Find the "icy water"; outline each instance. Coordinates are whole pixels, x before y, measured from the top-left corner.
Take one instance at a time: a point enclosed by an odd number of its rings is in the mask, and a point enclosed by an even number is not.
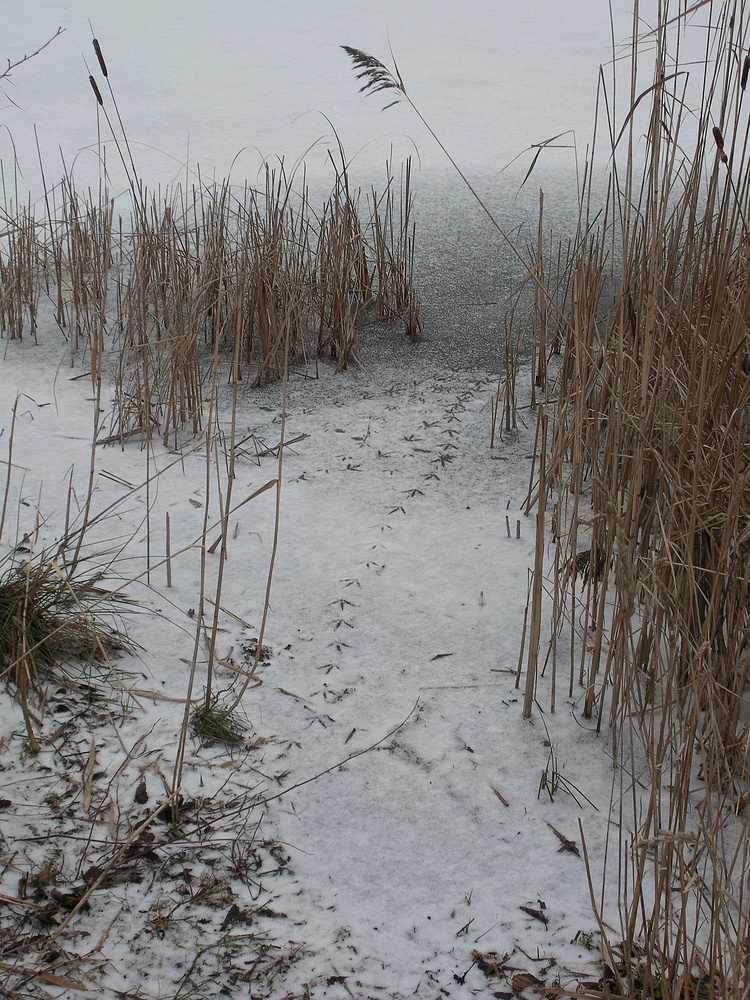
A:
[[[284,0],[272,5],[223,0],[210,6],[197,0],[164,0],[157,6],[142,0],[119,6],[97,0],[40,1],[9,18],[0,55],[14,62],[63,30],[62,34],[0,86],[7,100],[0,99],[0,150],[8,199],[35,202],[38,215],[44,216],[40,156],[48,187],[67,171],[80,191],[96,190],[106,169],[109,190],[115,195],[128,189],[120,162],[125,136],[139,176],[152,191],[209,180],[256,184],[266,158],[291,170],[305,161],[305,181],[320,196],[333,185],[328,149],[342,143],[355,187],[382,186],[388,158],[397,170],[407,156],[413,155],[418,284],[426,337],[417,350],[441,363],[496,368],[498,339],[504,336],[502,305],[524,274],[524,266],[479,208],[416,112],[407,103],[382,111],[393,93],[363,96],[342,45],[353,45],[398,66],[411,98],[487,203],[524,258],[535,235],[539,186],[545,187],[547,227],[564,238],[574,231],[576,171],[591,133],[598,71],[612,56],[609,10],[600,0],[561,0],[552,9],[542,0],[455,3],[448,0],[384,0],[367,6],[336,0],[305,4]],[[546,150],[526,185],[521,186],[534,154],[533,146],[559,135],[554,149]],[[398,340],[363,337],[363,349],[400,351]],[[626,3],[613,9],[617,30],[626,38],[629,25]],[[110,75],[104,77],[91,44],[94,35],[99,39]],[[97,79],[105,104],[100,110],[89,83],[89,72]]]
[[[419,177],[414,181],[416,236],[415,285],[420,296],[424,341],[415,347],[395,329],[388,334],[379,329],[363,331],[364,358],[396,356],[407,362],[417,356],[434,370],[456,367],[496,372],[504,355],[508,307],[528,273],[529,263],[536,252],[539,203],[539,188],[518,190],[518,186],[491,175],[476,180],[483,200],[509,239],[500,234],[458,176]],[[549,262],[557,259],[558,247],[575,234],[577,219],[575,176],[570,173],[567,188],[558,185],[554,199],[546,200],[543,230],[544,253]],[[522,350],[522,357],[528,357],[527,348]]]

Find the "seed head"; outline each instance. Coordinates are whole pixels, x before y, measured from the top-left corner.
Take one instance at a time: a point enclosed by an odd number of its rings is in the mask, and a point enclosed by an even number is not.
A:
[[[399,102],[402,97],[406,96],[405,88],[397,68],[392,72],[377,58],[350,46],[342,46],[342,48],[352,60],[357,79],[363,81],[360,91],[362,93],[377,93],[381,91],[392,90],[397,94],[396,99],[385,107],[390,107]]]
[[[93,75],[89,75],[89,80],[92,88],[95,94],[97,101],[100,106],[103,106],[103,99],[98,87],[97,83]]]
[[[93,41],[93,45],[102,73],[106,79],[108,76],[107,69],[98,39],[94,38]]]

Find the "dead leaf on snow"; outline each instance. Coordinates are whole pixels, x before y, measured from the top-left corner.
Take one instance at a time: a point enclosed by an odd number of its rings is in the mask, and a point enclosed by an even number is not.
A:
[[[543,981],[538,978],[533,974],[528,972],[522,972],[512,976],[512,985],[515,993],[518,994],[531,987],[538,987],[544,985]]]

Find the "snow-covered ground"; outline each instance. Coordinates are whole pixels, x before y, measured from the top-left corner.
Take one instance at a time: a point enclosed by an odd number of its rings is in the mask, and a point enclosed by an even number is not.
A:
[[[134,854],[63,935],[57,973],[83,985],[100,975],[107,990],[145,997],[172,997],[203,942],[212,945],[231,929],[240,941],[249,928],[225,923],[233,906],[253,916],[253,933],[267,933],[282,951],[301,949],[271,995],[359,996],[470,995],[487,987],[486,961],[497,989],[523,971],[570,988],[595,960],[582,945],[594,931],[583,859],[562,847],[553,829],[581,846],[577,820],[582,819],[594,868],[600,865],[612,774],[601,744],[565,699],[547,722],[562,771],[599,809],[558,792],[554,802],[537,792],[551,752],[541,720],[523,721],[515,679],[534,529],[523,513],[534,425],[489,447],[494,380],[482,372],[432,374],[414,354],[413,363],[335,375],[325,368],[320,382],[292,381],[288,409],[285,452],[280,539],[265,643],[270,647],[260,680],[243,699],[251,749],[240,753],[189,741],[182,795],[191,803],[179,838],[155,821],[145,854]],[[50,690],[39,756],[28,755],[20,709],[7,698],[2,703],[4,897],[41,905],[21,876],[51,861],[62,869],[51,885],[64,894],[82,890],[127,834],[164,799],[171,781],[193,647],[201,559],[194,549],[174,559],[172,589],[166,589],[164,566],[151,571],[151,588],[131,584],[126,592],[159,615],[140,613],[127,622],[142,650],[127,667],[135,704],[129,715],[100,705],[88,721],[68,695]],[[2,367],[4,399],[20,391],[11,497],[19,506],[19,532],[32,524],[42,481],[43,538],[51,540],[63,514],[69,474],[85,490],[91,417],[90,384],[57,364],[60,350],[8,343]],[[274,492],[270,491],[233,515],[220,621],[218,684],[226,692],[252,659],[247,650],[258,629],[273,532]],[[146,453],[135,446],[99,449],[95,512],[125,498],[101,526],[103,537],[133,538],[115,566],[128,578],[145,570],[145,495],[127,489],[147,478]],[[163,558],[165,514],[171,512],[173,553],[200,537],[206,501],[205,456],[200,449],[163,473],[151,495],[152,562]],[[276,475],[276,458],[254,456],[279,442],[280,386],[247,393],[240,406],[241,436],[253,434],[234,487],[235,504]],[[191,972],[200,996],[214,996],[232,980],[211,951]],[[243,887],[235,856],[258,842],[259,859]],[[115,917],[98,959],[75,967]],[[206,902],[186,903],[210,877],[219,885]],[[157,447],[149,471],[168,466],[175,456]],[[209,581],[215,577],[218,554],[209,557]],[[134,798],[143,781],[149,798]],[[255,799],[285,794],[264,806]]]

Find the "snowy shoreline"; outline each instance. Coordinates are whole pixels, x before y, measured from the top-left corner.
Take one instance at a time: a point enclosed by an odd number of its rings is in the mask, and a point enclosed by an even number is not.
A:
[[[72,926],[64,948],[71,980],[86,982],[98,963],[74,965],[87,933],[96,939],[122,906],[100,954],[107,961],[95,975],[106,988],[151,997],[173,997],[199,939],[220,938],[231,907],[287,914],[252,918],[294,961],[268,995],[345,996],[349,987],[370,995],[432,995],[438,987],[459,998],[486,987],[487,975],[471,954],[496,955],[498,983],[524,971],[573,987],[582,974],[597,977],[595,956],[572,939],[591,940],[595,929],[581,857],[560,853],[553,828],[576,842],[581,815],[593,867],[600,865],[612,771],[596,737],[586,736],[572,704],[547,719],[565,773],[602,811],[561,794],[552,803],[536,794],[550,752],[542,727],[522,719],[514,680],[534,532],[519,510],[526,494],[533,426],[489,449],[491,376],[456,372],[437,375],[416,363],[336,374],[324,367],[320,382],[290,381],[286,439],[308,435],[285,451],[279,550],[265,640],[272,652],[243,703],[251,749],[237,754],[190,739],[182,792],[215,831],[210,833],[186,810],[183,848],[156,823],[146,862],[131,862],[121,883],[96,892]],[[1,892],[18,897],[17,870],[37,871],[50,858],[47,831],[61,844],[59,885],[75,889],[77,872],[105,860],[127,829],[162,801],[173,763],[191,648],[199,558],[190,551],[175,564],[171,591],[154,571],[151,589],[129,588],[142,604],[160,609],[158,617],[140,612],[128,623],[143,650],[131,665],[137,704],[126,717],[111,709],[87,724],[64,694],[45,716],[41,758],[24,756],[20,711],[8,698],[3,701],[4,836],[26,860],[7,868]],[[31,500],[44,481],[42,504],[50,537],[75,446],[84,470],[91,390],[58,367],[52,351],[9,342],[2,369],[5,399],[19,386],[32,397],[16,430],[16,448],[26,459],[13,495]],[[233,687],[246,643],[256,634],[271,538],[272,494],[266,494],[234,519],[221,607],[218,689]],[[153,551],[159,553],[164,510],[172,512],[174,550],[201,530],[204,461],[197,452],[160,479],[152,501]],[[98,450],[97,506],[123,491],[111,480],[141,482],[146,454],[135,445]],[[247,393],[238,410],[239,425],[270,447],[279,439],[279,385]],[[128,574],[143,568],[143,499],[136,496],[117,515],[118,533],[134,538],[123,554]],[[250,805],[254,796],[275,795],[379,741],[405,719],[400,731],[372,751],[264,807]],[[274,459],[240,462],[235,497],[273,476]],[[208,997],[239,968],[205,955],[191,974],[193,984],[212,976]],[[246,885],[231,866],[231,854],[257,841],[262,860]],[[213,897],[168,914],[211,878],[221,885]],[[171,873],[167,882],[135,875],[142,865]],[[521,521],[521,539],[506,537],[505,515]],[[150,793],[145,807],[132,804],[142,780]],[[166,465],[170,455],[156,448],[152,468]],[[267,854],[282,843],[283,864]],[[91,768],[89,805],[83,795]]]

